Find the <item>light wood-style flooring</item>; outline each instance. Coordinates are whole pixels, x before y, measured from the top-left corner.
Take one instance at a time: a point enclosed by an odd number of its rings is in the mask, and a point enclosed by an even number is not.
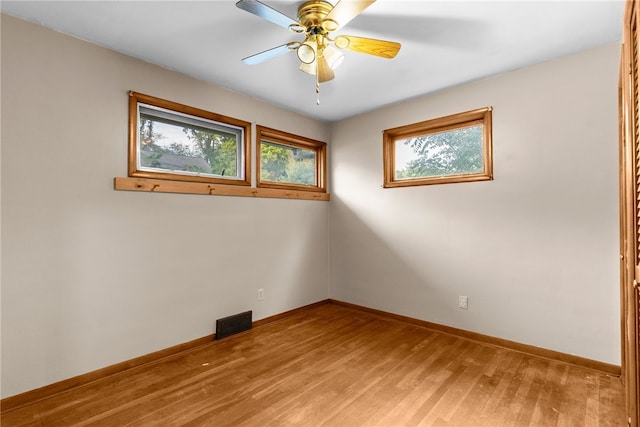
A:
[[[127,371],[2,414],[1,426],[414,426],[625,426],[623,392],[619,378],[449,335],[339,305],[327,304],[302,310],[284,318],[166,359]]]

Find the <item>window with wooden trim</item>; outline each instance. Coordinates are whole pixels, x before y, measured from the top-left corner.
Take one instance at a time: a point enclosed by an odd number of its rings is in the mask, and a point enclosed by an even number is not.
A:
[[[257,186],[261,187],[320,192],[326,192],[326,146],[324,142],[314,140],[257,125],[256,129],[257,135],[256,139],[257,163]]]
[[[385,130],[383,134],[383,150],[384,188],[489,180],[493,179],[492,142],[492,107],[484,108]]]
[[[250,186],[250,123],[218,114],[139,93],[130,92],[129,115],[129,176],[195,182]]]

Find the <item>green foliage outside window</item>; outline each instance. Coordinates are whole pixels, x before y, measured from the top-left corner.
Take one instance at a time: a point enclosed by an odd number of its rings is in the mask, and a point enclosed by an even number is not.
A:
[[[315,185],[316,177],[315,173],[316,169],[316,160],[314,151],[289,146],[285,145],[262,141],[260,145],[260,179],[264,181],[290,183],[305,185]]]
[[[170,142],[164,141],[171,138],[156,130],[159,126],[158,122],[141,114],[140,120],[141,166],[174,171],[182,171],[223,176],[237,176],[238,143],[235,137],[211,130],[197,129],[185,127],[181,127],[182,135]],[[163,124],[174,128],[178,126]]]
[[[211,167],[210,174],[223,176],[228,175],[235,176],[237,173],[237,143],[236,139],[225,136],[209,131],[202,131],[184,128],[184,131],[189,139],[195,143],[196,151],[197,155],[201,156],[208,162]]]
[[[403,144],[412,149],[414,155],[403,168],[396,170],[396,178],[401,179],[461,174],[478,173],[483,171],[482,126],[475,126],[439,133],[419,136],[402,141],[398,140],[395,144]]]

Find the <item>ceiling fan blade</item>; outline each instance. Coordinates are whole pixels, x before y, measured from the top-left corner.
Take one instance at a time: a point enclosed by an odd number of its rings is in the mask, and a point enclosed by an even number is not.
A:
[[[278,25],[285,28],[289,28],[290,25],[299,25],[298,22],[280,12],[257,0],[241,0],[236,3],[237,7]]]
[[[369,6],[377,0],[340,0],[327,16],[324,19],[323,25],[327,31],[334,31],[344,26]]]
[[[260,63],[289,52],[294,50],[290,46],[296,43],[290,43],[283,45],[269,49],[242,59],[242,62],[246,64],[253,65]]]
[[[325,57],[322,56],[317,59],[317,64],[318,82],[321,83],[332,80],[335,76],[334,72],[329,65]]]
[[[401,47],[400,43],[388,41],[367,38],[352,36],[345,36],[341,35],[335,38],[335,45],[339,48],[382,57],[390,59],[396,56]]]

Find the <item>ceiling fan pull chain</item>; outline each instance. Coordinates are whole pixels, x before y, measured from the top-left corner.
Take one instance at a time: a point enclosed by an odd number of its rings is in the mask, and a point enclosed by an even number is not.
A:
[[[316,73],[316,88],[317,100],[316,102],[319,107],[320,103],[320,98],[319,94],[320,90],[320,85],[319,80],[318,73]]]

